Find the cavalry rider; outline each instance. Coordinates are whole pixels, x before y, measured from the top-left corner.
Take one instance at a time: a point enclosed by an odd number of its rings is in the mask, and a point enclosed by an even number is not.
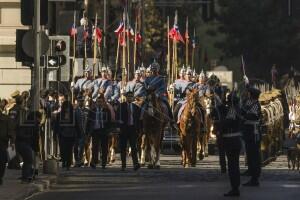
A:
[[[138,68],[138,69],[140,72],[141,78],[141,80],[143,83],[146,77],[146,69],[142,63],[141,67]]]
[[[92,97],[94,101],[95,101],[98,96],[99,93],[103,93],[106,100],[109,98],[109,90],[106,89],[111,85],[111,81],[109,79],[109,73],[108,75],[109,69],[105,67],[102,67],[101,70],[101,77],[95,80],[94,79],[93,86],[93,92]]]
[[[129,92],[129,91],[134,93],[134,98],[142,98],[146,96],[145,84],[144,83],[142,80],[141,72],[139,69],[135,71],[135,78],[131,81],[127,83],[126,88],[126,93]]]
[[[181,88],[181,97],[177,103],[174,109],[174,116],[177,117],[178,117],[178,113],[183,104],[187,103],[186,102],[186,95],[189,90],[194,89],[196,85],[195,84],[192,80],[192,70],[189,68],[187,68],[185,76],[185,80],[183,82],[182,81],[180,86]],[[175,88],[177,87],[175,83]]]
[[[192,75],[192,82],[194,82],[196,84],[198,80],[198,75],[195,70],[194,68]]]
[[[84,71],[84,77],[77,80],[76,84],[74,86],[74,82],[71,83],[71,88],[73,88],[74,92],[74,96],[76,96],[76,97],[86,89],[87,89],[91,88],[92,84],[92,78],[91,73],[92,71],[90,67],[87,67]]]
[[[148,89],[154,90],[156,96],[159,97],[166,106],[168,110],[168,113],[172,128],[177,129],[176,124],[173,118],[173,116],[170,105],[169,105],[167,97],[167,89],[166,84],[164,78],[160,75],[159,74],[160,65],[156,62],[154,62],[149,66],[151,73],[144,81],[146,90],[150,90]],[[146,105],[142,106],[145,107],[145,106]]]
[[[120,101],[121,93],[120,89],[121,91],[121,79],[122,79],[121,75],[118,75],[118,77],[116,77],[116,80],[112,80],[112,84],[106,89],[111,91],[110,92],[111,94],[109,99],[108,100],[109,103],[114,104],[112,105],[119,103]]]
[[[179,73],[179,79],[176,79],[174,83],[174,100],[175,104],[181,99],[183,98],[183,88],[186,84],[187,80],[186,82],[185,77],[186,70],[183,65]]]
[[[199,75],[199,80],[197,84],[196,85],[196,86],[199,91],[199,95],[200,97],[205,95],[206,91],[208,87],[206,83],[207,79],[205,72],[204,73],[203,69]]]
[[[241,113],[244,120],[242,127],[243,138],[245,142],[246,153],[248,162],[248,170],[246,174],[250,175],[251,179],[246,183],[242,185],[246,186],[259,186],[259,178],[261,171],[261,157],[260,150],[261,134],[260,130],[261,120],[261,108],[260,104],[258,100],[260,95],[260,90],[249,86],[249,81],[247,77],[244,77],[246,84],[247,94],[246,98],[242,104]]]

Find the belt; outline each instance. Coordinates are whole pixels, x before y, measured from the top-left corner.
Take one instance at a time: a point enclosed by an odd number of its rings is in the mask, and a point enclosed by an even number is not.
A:
[[[222,135],[224,139],[225,138],[229,138],[234,137],[241,136],[241,133],[239,132],[235,132],[237,133],[231,133]]]

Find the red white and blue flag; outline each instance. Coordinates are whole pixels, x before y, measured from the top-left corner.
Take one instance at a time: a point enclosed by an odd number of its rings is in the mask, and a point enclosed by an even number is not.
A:
[[[96,38],[98,43],[99,46],[102,40],[102,30],[101,29],[97,27],[96,29],[96,33],[95,36],[96,34]]]
[[[130,25],[129,25],[128,29],[126,31],[127,36],[130,38],[134,38],[135,34],[134,31]]]
[[[196,47],[196,42],[194,37],[192,40],[192,48],[195,49]]]
[[[85,41],[87,39],[89,35],[88,30],[84,30],[84,34],[83,35]]]
[[[177,24],[174,24],[173,28],[169,31],[169,37],[174,40],[177,41],[182,41],[180,42],[185,43],[181,34],[180,33],[179,28]]]
[[[114,31],[116,35],[117,35],[121,34],[124,30],[124,23],[121,21],[117,29]]]
[[[136,43],[138,43],[142,42],[142,36],[138,31],[135,36]]]
[[[73,37],[77,34],[77,30],[75,24],[73,24],[71,29],[70,30],[70,36]]]

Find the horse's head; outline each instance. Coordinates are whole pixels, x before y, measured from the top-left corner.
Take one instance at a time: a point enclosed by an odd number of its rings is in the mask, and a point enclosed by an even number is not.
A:
[[[190,89],[192,90],[188,90],[187,95],[187,103],[189,107],[190,111],[190,113],[193,115],[191,116],[195,116],[195,114],[197,110],[197,105],[199,101],[199,95],[198,90],[194,89]]]

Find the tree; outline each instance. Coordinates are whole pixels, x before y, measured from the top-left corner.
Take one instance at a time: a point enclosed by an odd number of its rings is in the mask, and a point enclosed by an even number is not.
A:
[[[221,8],[218,18],[221,24],[220,31],[226,35],[226,41],[217,44],[226,54],[228,56],[240,56],[242,53],[245,57],[246,63],[248,65],[247,72],[260,78],[266,78],[266,72],[270,71],[271,66],[274,62],[279,66],[288,66],[300,63],[299,55],[300,51],[300,44],[297,21],[295,18],[288,17],[287,12],[283,4],[285,2],[278,0],[238,0],[218,0]],[[281,68],[282,72],[285,69]],[[269,78],[269,72],[267,77]]]
[[[163,23],[159,12],[155,6],[154,3],[155,0],[144,0],[145,7],[145,11],[144,17],[145,15],[144,23],[145,27],[144,40],[145,47],[147,52],[152,53],[154,53],[157,48],[161,47],[161,46],[163,39],[162,37]]]

